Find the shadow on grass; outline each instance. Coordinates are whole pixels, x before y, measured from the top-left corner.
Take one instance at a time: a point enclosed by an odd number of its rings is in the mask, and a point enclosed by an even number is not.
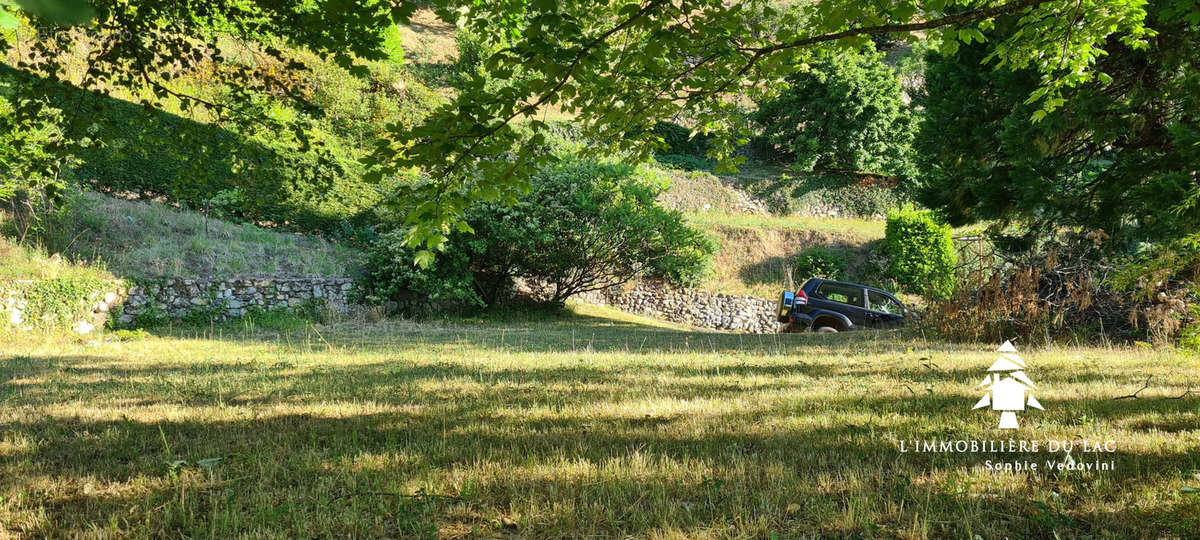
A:
[[[265,345],[270,354],[220,355],[191,362],[139,361],[104,354],[24,355],[0,358],[0,401],[9,409],[0,431],[0,512],[21,512],[25,535],[64,536],[109,526],[142,536],[341,536],[514,535],[527,537],[696,535],[753,536],[816,534],[835,536],[1189,536],[1196,527],[1200,501],[1173,493],[1200,463],[1190,443],[1120,447],[1115,471],[1087,475],[1052,473],[1004,475],[979,471],[983,461],[1013,458],[994,454],[900,454],[897,439],[1005,439],[968,408],[975,398],[956,393],[977,383],[978,371],[938,366],[900,358],[912,343],[894,334],[747,336],[677,331],[576,314],[465,323],[401,322],[372,327],[336,326],[290,334],[232,333],[219,339]],[[1122,438],[1160,431],[1190,437],[1200,400],[1124,399],[1062,396],[1040,398],[1047,411],[1024,414],[1017,438],[1046,438],[1040,433],[1094,433],[1099,425],[1115,427]],[[383,353],[365,363],[323,364],[320,355]],[[1107,382],[1112,373],[1098,368],[1060,379],[1072,383]],[[638,363],[609,363],[595,351],[638,354]],[[830,362],[829,356],[879,354],[879,362]],[[877,390],[870,381],[893,385],[911,381],[911,393]],[[742,399],[760,404],[746,409],[720,406]],[[656,412],[663,403],[686,405],[667,413]],[[757,352],[773,355],[767,363],[747,357]],[[709,355],[707,363],[688,364],[693,355]],[[476,355],[468,361],[447,358],[459,353]]]
[[[513,353],[555,352],[560,353],[594,353],[613,352],[639,354],[659,353],[800,355],[818,352],[824,355],[851,355],[867,353],[899,355],[919,342],[922,350],[935,351],[962,350],[959,346],[927,342],[914,335],[895,330],[867,330],[838,334],[745,334],[664,327],[561,310],[539,310],[528,312],[508,310],[461,317],[420,317],[412,319],[391,319],[378,323],[339,322],[327,325],[304,324],[289,327],[265,328],[237,320],[214,326],[176,324],[149,329],[157,337],[212,340],[247,344],[257,342],[297,350],[312,350],[311,342],[317,341],[328,347],[370,352],[411,350],[439,346],[460,346]]]
[[[499,531],[538,537],[589,535],[643,536],[666,531],[744,531],[868,535],[902,535],[918,521],[931,536],[961,536],[970,532],[1028,537],[1142,534],[1148,531],[1187,536],[1195,523],[1194,502],[1169,498],[1140,505],[1119,505],[1120,493],[1200,467],[1199,457],[1180,451],[1116,454],[1117,469],[1100,479],[1104,492],[1091,492],[1098,479],[1061,474],[995,477],[995,485],[957,486],[913,479],[959,474],[996,455],[900,454],[888,436],[868,426],[834,425],[764,431],[741,428],[781,417],[776,409],[697,417],[521,416],[502,414],[501,407],[529,406],[552,396],[527,396],[527,389],[511,388],[479,400],[442,400],[413,395],[419,406],[406,411],[356,415],[266,414],[224,420],[102,421],[57,417],[4,423],[5,437],[37,442],[4,455],[0,490],[27,493],[21,504],[45,510],[44,527],[23,532],[52,536],[108,522],[113,516],[130,516],[135,529],[152,535],[235,534],[253,530],[308,535],[363,533],[401,536],[434,528],[488,530],[511,514],[513,523]],[[891,427],[905,436],[918,436],[922,426],[936,424],[943,407],[925,399],[866,398],[854,405],[865,410],[906,413],[906,419]],[[83,483],[137,485],[136,495],[114,495],[107,489],[79,490]],[[588,382],[594,374],[565,370],[555,382]],[[562,401],[572,405],[595,396],[558,389]],[[351,526],[331,517],[331,512],[373,525]],[[688,422],[702,422],[722,429],[687,429]],[[60,492],[46,487],[45,478],[64,486]],[[242,522],[222,520],[232,512],[242,514]],[[818,418],[822,411],[790,413]],[[280,515],[269,511],[277,506],[290,507]],[[380,383],[404,386],[403,378]],[[196,463],[220,458],[202,469]]]

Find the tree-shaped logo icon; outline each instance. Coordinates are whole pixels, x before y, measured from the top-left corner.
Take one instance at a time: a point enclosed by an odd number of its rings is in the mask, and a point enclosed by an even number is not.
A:
[[[999,429],[1016,429],[1018,425],[1016,411],[1023,411],[1027,407],[1045,410],[1031,392],[1037,387],[1025,373],[1026,365],[1011,342],[1007,341],[998,349],[999,357],[988,370],[989,374],[977,388],[982,387],[988,392],[974,405],[973,410],[988,407],[1001,413]]]

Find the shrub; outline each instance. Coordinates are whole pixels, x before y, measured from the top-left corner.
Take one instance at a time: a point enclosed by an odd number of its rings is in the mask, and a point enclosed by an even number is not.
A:
[[[680,169],[685,171],[708,170],[713,168],[713,163],[705,158],[683,154],[664,154],[655,156],[655,161],[670,168]]]
[[[1148,252],[1125,263],[1111,281],[1117,289],[1131,294],[1138,303],[1130,317],[1135,326],[1145,329],[1151,337],[1163,340],[1177,339],[1181,345],[1187,348],[1200,348],[1200,264],[1200,234],[1194,234],[1151,248]]]
[[[795,274],[802,281],[809,278],[819,278],[839,280],[845,279],[847,264],[846,254],[842,250],[821,246],[815,246],[803,250],[795,257],[793,266]]]
[[[503,297],[516,277],[536,279],[546,286],[545,299],[557,304],[576,294],[644,278],[659,279],[678,285],[695,284],[707,269],[714,246],[703,234],[687,226],[679,212],[663,209],[655,201],[666,185],[646,169],[636,169],[628,165],[569,159],[538,172],[531,180],[533,190],[511,205],[483,203],[468,211],[471,233],[454,232],[440,255],[426,269],[414,265],[414,251],[404,246],[401,229],[383,235],[371,250],[366,290],[370,301],[401,300],[416,295],[490,305]]]
[[[406,229],[399,228],[379,235],[368,247],[367,273],[358,285],[366,302],[378,304],[387,301],[405,302],[417,298],[428,298],[432,300],[462,305],[480,305],[482,301],[475,287],[474,279],[470,269],[471,254],[464,250],[470,243],[460,240],[451,242],[450,247],[425,268],[414,264],[416,251],[404,243]]]
[[[651,131],[656,136],[662,139],[666,147],[659,153],[666,155],[691,156],[697,158],[706,159],[709,148],[709,137],[703,134],[698,133],[693,136],[692,131],[681,125],[671,122],[660,121],[655,124]]]
[[[906,207],[888,215],[886,227],[884,248],[891,261],[891,272],[901,287],[911,292],[935,298],[945,298],[951,295],[954,289],[957,258],[950,227],[939,222],[931,211],[921,210]]]
[[[1113,288],[1112,265],[1098,242],[1103,233],[1066,233],[1030,243],[1027,251],[1003,251],[998,246],[992,254],[980,252],[978,268],[959,272],[960,280],[949,298],[933,300],[920,322],[926,331],[942,339],[961,341],[998,341],[1015,338],[1025,343],[1047,342],[1054,339],[1106,343],[1115,338],[1127,340],[1163,337],[1162,327],[1146,325],[1157,317],[1145,317],[1146,307],[1158,315],[1160,306],[1148,305],[1129,294]]]
[[[529,278],[538,278],[548,285],[548,300],[558,303],[577,293],[595,290],[641,278],[661,279],[676,285],[693,285],[703,275],[714,247],[703,234],[685,225],[681,213],[660,208],[655,200],[666,184],[645,169],[636,169],[627,165],[569,159],[538,174],[533,180],[533,191],[511,206],[485,205],[471,222],[478,238],[473,250],[479,256],[472,266],[478,274],[500,277],[506,274]]]
[[[915,131],[913,116],[902,100],[902,87],[893,70],[883,62],[883,55],[871,49],[859,53],[821,54],[804,66],[800,66],[787,79],[790,87],[775,98],[760,105],[753,117],[763,128],[765,142],[793,158],[797,171],[830,170],[849,170],[902,175],[911,173],[911,146]]]
[[[1192,322],[1188,325],[1183,327],[1180,332],[1179,345],[1183,348],[1191,351],[1200,352],[1200,306],[1192,306],[1191,313]]]

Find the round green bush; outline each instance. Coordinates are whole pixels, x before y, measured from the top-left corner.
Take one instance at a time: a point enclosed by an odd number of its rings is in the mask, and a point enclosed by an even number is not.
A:
[[[643,168],[584,159],[569,159],[546,168],[531,178],[532,190],[513,204],[482,203],[469,210],[469,231],[454,232],[432,264],[424,268],[414,265],[415,252],[404,246],[402,230],[383,234],[372,250],[368,267],[371,274],[364,285],[369,301],[401,300],[415,293],[433,298],[462,300],[489,305],[503,298],[514,278],[535,278],[547,286],[551,303],[561,302],[573,295],[639,279],[658,279],[680,286],[695,285],[706,271],[715,246],[702,233],[688,226],[681,213],[660,207],[656,200],[666,184]]]
[[[902,288],[908,291],[934,298],[945,298],[950,296],[954,289],[957,258],[950,227],[940,222],[931,211],[906,207],[889,214],[886,226],[884,248],[891,261],[891,273]]]

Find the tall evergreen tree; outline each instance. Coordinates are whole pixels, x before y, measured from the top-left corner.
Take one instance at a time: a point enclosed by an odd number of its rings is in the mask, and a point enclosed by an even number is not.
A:
[[[1187,20],[1172,2],[1152,3],[1146,25],[1157,33],[1145,47],[1133,47],[1115,38],[1105,44],[1096,66],[1105,76],[1062,92],[1060,106],[1047,114],[1030,97],[1039,95],[1040,75],[1033,70],[987,68],[986,60],[1014,30],[1014,20],[1000,21],[990,41],[963,46],[953,55],[930,53],[924,93],[916,100],[925,110],[916,145],[921,180],[918,197],[929,206],[943,210],[954,225],[983,220],[1017,221],[1043,229],[1064,225],[1101,229],[1118,241],[1165,240],[1181,237],[1200,228],[1200,26]]]

